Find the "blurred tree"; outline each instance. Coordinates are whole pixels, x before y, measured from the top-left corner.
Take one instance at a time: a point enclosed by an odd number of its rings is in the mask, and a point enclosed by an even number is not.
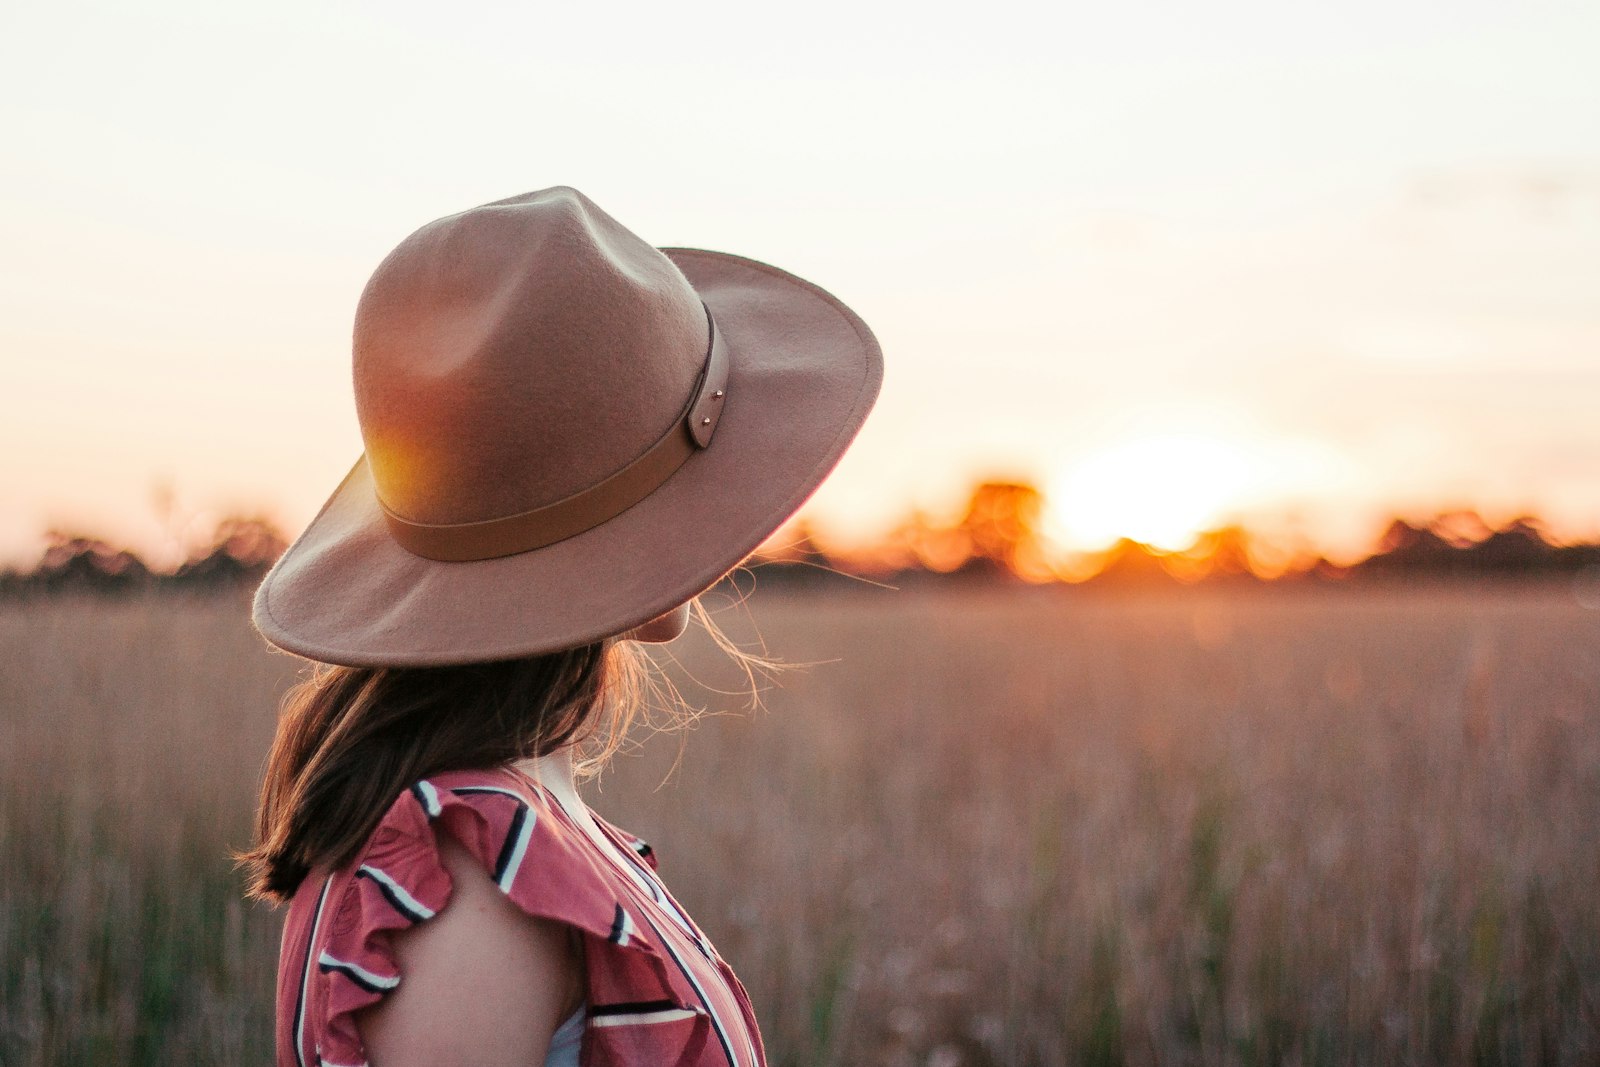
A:
[[[1396,518],[1381,537],[1372,556],[1353,567],[1353,574],[1370,577],[1470,577],[1526,575],[1563,569],[1562,558],[1544,536],[1538,520],[1524,515],[1495,530],[1473,513],[1451,511],[1420,527]]]
[[[1440,513],[1428,526],[1433,532],[1456,548],[1467,548],[1482,542],[1491,536],[1495,531],[1475,510],[1462,509]]]
[[[1040,528],[1043,511],[1043,496],[1036,487],[1022,482],[990,481],[976,486],[957,528],[966,546],[966,558],[957,569],[964,575],[992,578],[1021,578],[1038,581],[1053,577]]]
[[[1118,586],[1154,586],[1174,584],[1177,580],[1170,569],[1146,545],[1124,538],[1115,543],[1104,555],[1101,567],[1093,581]]]
[[[170,583],[182,587],[210,588],[258,581],[288,546],[286,538],[270,520],[257,516],[229,516],[218,522],[211,538],[211,547],[182,564],[169,579]]]
[[[154,577],[143,561],[127,550],[120,550],[97,538],[53,529],[47,532],[47,546],[39,562],[22,583],[24,590],[50,593],[75,590],[109,593],[124,593],[147,587]]]

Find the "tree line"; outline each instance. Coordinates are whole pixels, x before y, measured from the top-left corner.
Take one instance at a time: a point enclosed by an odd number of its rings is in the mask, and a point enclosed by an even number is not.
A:
[[[1394,518],[1365,559],[1340,565],[1314,554],[1287,554],[1237,524],[1203,532],[1187,550],[1166,552],[1126,540],[1098,553],[1067,556],[1052,546],[1044,530],[1042,493],[1027,483],[995,481],[977,485],[957,520],[943,523],[916,512],[869,547],[846,552],[825,547],[802,522],[774,540],[753,562],[763,580],[801,587],[860,584],[860,580],[902,588],[955,582],[1088,584],[1114,587],[1210,583],[1414,581],[1589,577],[1600,588],[1600,543],[1561,544],[1549,538],[1538,520],[1528,515],[1495,527],[1471,511],[1452,511],[1421,522]],[[0,597],[22,597],[76,591],[116,594],[156,589],[209,590],[254,586],[288,545],[288,538],[268,519],[251,516],[224,518],[203,549],[173,569],[155,569],[130,550],[89,535],[53,531],[34,566],[0,571]]]

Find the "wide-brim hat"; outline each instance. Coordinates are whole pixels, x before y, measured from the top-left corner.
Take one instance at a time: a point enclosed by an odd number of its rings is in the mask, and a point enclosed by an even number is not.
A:
[[[322,508],[266,575],[254,596],[253,622],[269,643],[314,660],[354,666],[427,666],[523,657],[617,636],[672,609],[716,583],[784,523],[832,471],[873,406],[883,375],[880,347],[861,317],[820,287],[770,265],[723,252],[649,246],[575,190],[557,186],[438,219],[410,235],[380,266],[362,294],[354,330],[354,387],[365,450]]]

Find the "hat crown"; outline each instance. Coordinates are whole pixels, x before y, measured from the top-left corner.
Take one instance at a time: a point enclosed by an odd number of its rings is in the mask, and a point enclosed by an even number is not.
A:
[[[377,496],[395,513],[418,523],[473,523],[544,507],[598,483],[639,456],[680,418],[707,357],[707,315],[693,287],[672,262],[572,188],[555,187],[483,205],[427,224],[406,238],[376,269],[359,300],[353,338],[353,373],[357,413]]]

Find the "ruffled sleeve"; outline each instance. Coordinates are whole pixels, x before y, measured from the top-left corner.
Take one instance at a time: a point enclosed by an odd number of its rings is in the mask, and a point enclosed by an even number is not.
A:
[[[526,914],[569,924],[631,957],[652,973],[662,973],[663,951],[649,925],[636,922],[596,865],[595,857],[573,839],[573,832],[551,811],[549,797],[513,771],[453,772],[417,782],[392,803],[355,863],[335,875],[327,902],[326,935],[315,956],[318,978],[323,984],[320,1055],[327,1064],[363,1064],[365,1057],[354,1014],[376,1003],[404,981],[392,948],[393,934],[437,915],[450,900],[453,884],[439,853],[436,831],[443,830],[460,842],[506,896]],[[639,841],[634,850],[654,868],[650,847]]]

